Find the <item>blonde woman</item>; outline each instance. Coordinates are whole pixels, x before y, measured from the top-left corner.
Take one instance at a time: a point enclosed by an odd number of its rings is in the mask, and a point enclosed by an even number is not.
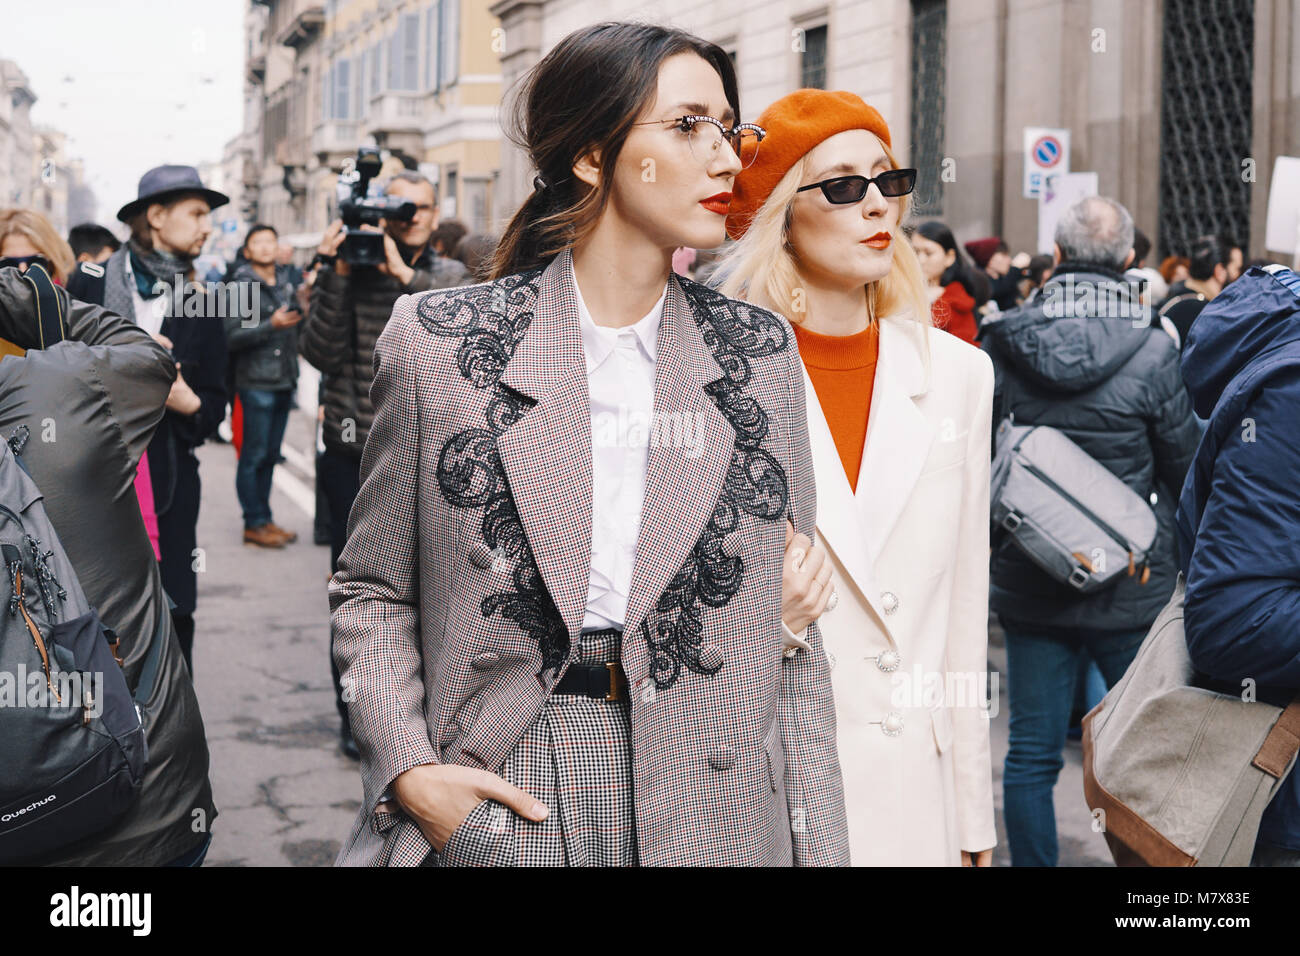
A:
[[[818,500],[816,549],[797,537],[790,544],[809,553],[798,573],[785,573],[783,605],[789,645],[825,605],[819,624],[830,661],[853,864],[861,865],[989,865],[995,838],[988,720],[985,707],[988,579],[988,505],[993,372],[986,355],[930,324],[930,308],[917,258],[901,229],[916,171],[899,169],[890,148],[889,130],[878,112],[852,93],[802,89],[775,102],[757,121],[768,133],[752,165],[738,174],[726,227],[736,243],[722,266],[722,292],[782,313],[793,325],[802,361]],[[832,593],[817,600],[828,564]]]
[[[31,262],[39,261],[56,282],[64,285],[75,263],[71,247],[61,238],[47,219],[39,213],[27,209],[12,208],[0,210],[0,267],[12,266],[24,271]]]

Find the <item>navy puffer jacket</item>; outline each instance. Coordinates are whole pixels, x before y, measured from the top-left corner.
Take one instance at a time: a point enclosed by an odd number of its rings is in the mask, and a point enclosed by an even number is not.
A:
[[[1284,705],[1300,688],[1300,467],[1300,297],[1283,283],[1291,281],[1300,292],[1300,279],[1286,269],[1276,277],[1256,267],[1207,304],[1191,327],[1182,357],[1183,374],[1199,415],[1212,419],[1184,486],[1177,513],[1180,562],[1187,579],[1184,625],[1192,663],[1210,686],[1227,693],[1242,694],[1244,681],[1252,681],[1257,699]],[[1259,833],[1262,841],[1300,851],[1300,777],[1293,771],[1267,807]]]

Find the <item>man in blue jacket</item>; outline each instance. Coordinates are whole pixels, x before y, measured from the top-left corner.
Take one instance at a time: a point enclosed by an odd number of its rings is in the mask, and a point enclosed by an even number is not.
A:
[[[1187,582],[1184,624],[1191,662],[1213,688],[1238,695],[1251,687],[1259,700],[1284,706],[1300,689],[1300,447],[1300,277],[1280,267],[1253,268],[1207,305],[1190,328],[1182,358],[1182,372],[1198,416],[1212,419],[1184,485],[1177,515],[1180,560]],[[1293,769],[1264,812],[1252,865],[1300,865],[1300,776]]]

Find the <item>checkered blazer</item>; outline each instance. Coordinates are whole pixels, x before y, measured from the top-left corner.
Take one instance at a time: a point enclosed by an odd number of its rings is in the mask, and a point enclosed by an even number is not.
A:
[[[567,251],[542,269],[487,283],[402,297],[376,347],[372,400],[377,412],[362,457],[361,487],[349,519],[349,538],[330,586],[333,642],[361,760],[365,800],[338,862],[347,865],[417,865],[430,849],[418,828],[389,797],[392,780],[416,764],[455,763],[499,772],[571,661],[585,610],[592,542],[592,428],[576,295]],[[650,446],[642,517],[621,651],[630,691],[637,842],[642,864],[818,865],[848,863],[847,830],[828,665],[816,625],[809,631],[810,650],[784,658],[780,610],[785,518],[812,537],[817,507],[801,370],[792,330],[783,318],[676,276],[670,280],[658,339],[654,397],[657,430]]]

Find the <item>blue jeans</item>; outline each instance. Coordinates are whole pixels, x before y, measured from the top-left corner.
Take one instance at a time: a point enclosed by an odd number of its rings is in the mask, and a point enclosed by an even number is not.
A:
[[[1118,632],[1081,629],[1064,631],[1048,629],[1022,630],[1014,623],[1002,622],[1006,635],[1010,741],[1004,767],[1004,817],[1013,866],[1056,866],[1058,851],[1053,789],[1064,763],[1062,753],[1079,673],[1079,661],[1084,649],[1095,660],[1108,689],[1123,676],[1147,633],[1147,628]],[[1080,796],[1077,811],[1086,812]]]
[[[272,521],[270,502],[273,470],[278,460],[292,398],[292,390],[277,391],[247,389],[238,391],[243,408],[243,441],[236,473],[236,492],[242,508],[245,529],[257,528]]]

